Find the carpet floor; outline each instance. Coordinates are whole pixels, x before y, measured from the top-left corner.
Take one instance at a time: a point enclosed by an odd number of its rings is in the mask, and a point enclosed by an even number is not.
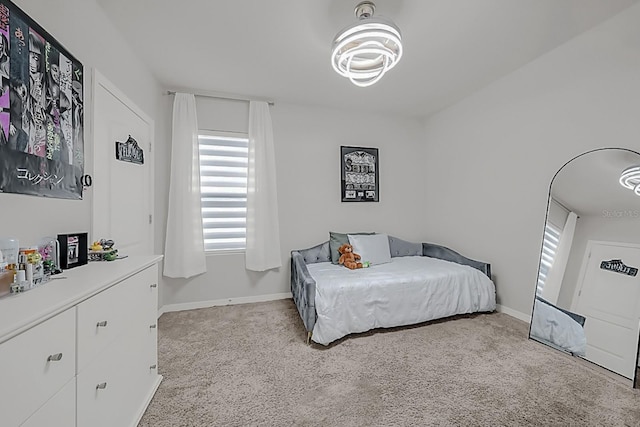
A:
[[[271,302],[219,307],[163,314],[159,320],[159,369],[164,378],[140,423],[141,427],[213,426],[640,426],[640,392],[582,361],[569,357],[527,338],[528,325],[507,315],[498,313],[463,316],[409,327],[378,330],[346,337],[327,347],[305,344],[306,333],[291,299]]]

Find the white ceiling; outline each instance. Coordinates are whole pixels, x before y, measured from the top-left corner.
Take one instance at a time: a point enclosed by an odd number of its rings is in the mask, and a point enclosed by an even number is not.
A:
[[[374,86],[366,88],[356,87],[333,71],[329,58],[331,43],[337,31],[356,20],[353,10],[358,0],[97,0],[119,31],[164,86],[269,98],[278,101],[414,116],[425,116],[448,106],[527,63],[621,11],[640,0],[376,0],[376,14],[390,18],[401,28],[405,53],[399,64]]]
[[[637,218],[640,213],[640,197],[636,196],[633,191],[622,187],[619,182],[620,175],[623,170],[632,166],[640,166],[640,154],[624,149],[604,149],[582,155],[564,166],[557,175],[552,184],[552,196],[565,206],[579,215],[605,217],[612,214],[614,218]]]

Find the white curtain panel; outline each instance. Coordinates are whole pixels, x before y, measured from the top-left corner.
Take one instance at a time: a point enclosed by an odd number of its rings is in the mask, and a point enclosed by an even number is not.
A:
[[[263,271],[281,267],[280,243],[276,180],[275,157],[272,125],[269,107],[266,102],[251,101],[249,119],[249,155],[248,178],[247,212],[246,249],[246,270]]]
[[[176,93],[173,108],[172,152],[171,161],[171,172],[163,276],[175,278],[188,278],[206,272],[206,261],[204,247],[200,192],[200,178],[198,132],[195,98],[193,94]]]
[[[555,305],[558,299],[562,283],[569,257],[575,231],[578,216],[573,212],[569,212],[562,232],[560,238],[554,259],[543,288],[542,297],[546,300]]]

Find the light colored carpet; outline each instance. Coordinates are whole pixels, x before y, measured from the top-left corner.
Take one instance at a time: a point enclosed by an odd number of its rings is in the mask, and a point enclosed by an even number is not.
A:
[[[640,392],[586,364],[527,339],[528,325],[504,314],[482,314],[427,323],[412,327],[388,329],[349,336],[328,347],[304,345],[305,332],[292,300],[220,307],[164,314],[159,321],[159,367],[164,379],[140,424],[148,427],[184,426],[640,426]]]

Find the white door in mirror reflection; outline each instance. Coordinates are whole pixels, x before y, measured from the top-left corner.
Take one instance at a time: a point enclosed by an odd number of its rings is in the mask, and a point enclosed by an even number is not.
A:
[[[637,268],[640,266],[640,247],[623,243],[595,242],[589,240],[583,262],[577,289],[572,304],[572,310],[586,317],[584,328],[587,342],[586,359],[591,361],[630,379],[634,379],[638,341],[640,314],[640,275],[632,276],[623,273],[600,268],[603,261],[622,260],[625,265]]]

